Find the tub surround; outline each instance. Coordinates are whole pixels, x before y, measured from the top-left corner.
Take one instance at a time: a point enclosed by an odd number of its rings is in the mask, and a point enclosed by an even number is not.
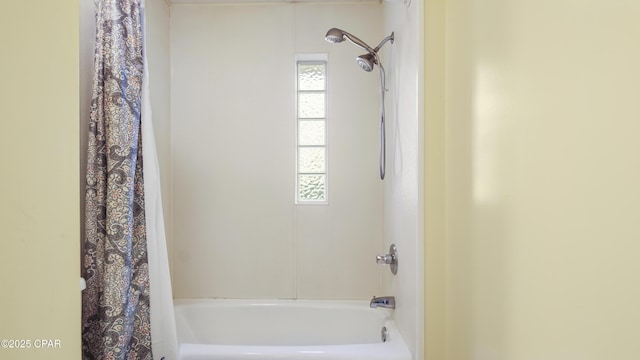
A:
[[[337,26],[352,31],[368,41],[378,41],[382,36],[382,4],[300,4],[232,5],[173,5],[171,11],[171,57],[172,63],[171,104],[173,175],[173,258],[174,292],[177,298],[266,298],[369,299],[372,294],[380,294],[380,268],[375,261],[375,255],[387,249],[382,246],[382,184],[378,175],[379,79],[377,75],[361,71],[353,61],[362,49],[332,45],[324,40],[327,29]],[[328,205],[295,205],[295,55],[321,53],[328,55]]]

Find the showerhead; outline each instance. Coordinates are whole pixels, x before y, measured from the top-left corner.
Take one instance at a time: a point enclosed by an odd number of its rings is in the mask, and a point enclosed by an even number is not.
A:
[[[356,45],[360,47],[369,52],[375,52],[375,50],[368,45],[366,43],[355,36],[343,30],[336,28],[332,28],[325,34],[325,40],[332,43],[340,43],[347,39]]]
[[[376,57],[371,53],[367,53],[356,58],[356,61],[360,68],[361,68],[365,71],[370,72],[373,70],[374,66],[377,62]]]
[[[325,37],[325,40],[332,43],[339,43],[343,41],[344,41],[344,33],[342,30],[335,28],[331,28],[327,33]]]

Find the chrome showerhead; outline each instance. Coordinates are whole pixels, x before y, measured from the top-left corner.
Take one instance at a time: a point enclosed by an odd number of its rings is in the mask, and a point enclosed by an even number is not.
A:
[[[340,43],[347,39],[356,45],[364,49],[369,52],[375,52],[373,48],[372,48],[363,41],[351,34],[343,30],[336,28],[332,28],[325,34],[325,40],[332,43]]]
[[[375,55],[371,53],[367,53],[356,58],[356,61],[360,68],[367,72],[371,72],[373,70],[374,66],[377,62]]]
[[[325,37],[325,40],[332,43],[340,43],[345,40],[344,39],[344,33],[342,30],[335,28],[331,28],[327,33]]]

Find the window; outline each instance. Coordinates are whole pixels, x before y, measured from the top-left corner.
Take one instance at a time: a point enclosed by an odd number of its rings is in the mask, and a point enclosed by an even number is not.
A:
[[[326,56],[319,57],[315,55],[315,59],[298,59],[296,66],[297,74],[297,112],[296,129],[297,133],[296,148],[297,153],[296,178],[296,203],[301,204],[324,204],[328,203],[327,184],[327,115]]]

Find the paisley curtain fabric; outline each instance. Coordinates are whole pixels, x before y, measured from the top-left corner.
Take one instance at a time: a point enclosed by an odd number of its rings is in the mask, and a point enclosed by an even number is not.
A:
[[[152,359],[151,344],[149,290],[149,276],[147,254],[141,138],[141,94],[143,75],[143,47],[142,0],[98,0],[96,4],[96,40],[93,89],[90,111],[85,215],[86,219],[83,249],[82,271],[88,287],[82,293],[83,359]]]

